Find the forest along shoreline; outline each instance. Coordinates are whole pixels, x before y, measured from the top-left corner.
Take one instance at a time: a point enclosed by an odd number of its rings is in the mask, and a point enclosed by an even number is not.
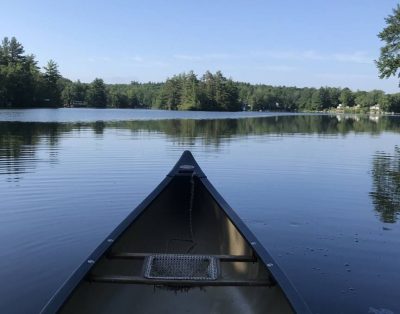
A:
[[[174,110],[235,111],[247,110],[252,111],[326,111],[364,113],[368,112],[377,113],[389,112],[394,113],[400,113],[400,93],[392,94],[387,94],[380,90],[364,91],[353,91],[348,88],[326,87],[317,88],[309,87],[302,88],[238,82],[226,77],[219,71],[212,73],[208,71],[200,77],[192,71],[175,75],[163,82],[151,82],[143,83],[134,81],[128,84],[106,84],[101,78],[96,78],[90,83],[74,82],[62,76],[55,61],[51,59],[41,70],[34,55],[25,53],[24,47],[15,37],[9,38],[5,36],[0,45],[0,108],[42,108],[79,107],[108,108],[146,108]]]

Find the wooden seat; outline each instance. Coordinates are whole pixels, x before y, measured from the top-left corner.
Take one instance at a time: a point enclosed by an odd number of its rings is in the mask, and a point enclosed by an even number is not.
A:
[[[150,256],[154,255],[156,253],[143,253],[121,252],[112,252],[107,255],[107,258],[112,259],[143,259]],[[257,262],[257,258],[254,256],[231,255],[230,255],[211,255],[216,258],[221,262]]]
[[[122,284],[134,284],[155,285],[189,287],[199,287],[214,286],[212,287],[221,286],[239,286],[262,287],[271,287],[275,285],[271,280],[230,280],[226,279],[208,280],[185,280],[150,279],[138,276],[91,276],[87,279],[91,282],[113,283]]]
[[[174,279],[166,278],[146,278],[149,276],[136,276],[114,275],[95,275],[91,274],[87,279],[91,282],[107,283],[126,284],[161,285],[162,286],[189,287],[203,287],[210,286],[214,287],[221,286],[238,286],[261,287],[270,287],[275,285],[275,282],[269,279],[256,280],[232,279],[217,278],[211,279],[182,279],[178,278]],[[147,260],[151,257],[159,255],[154,253],[112,252],[111,252],[107,256],[108,259],[114,259]],[[218,260],[218,262],[237,262],[252,263],[257,262],[257,258],[254,256],[232,255],[208,255],[211,257]],[[192,256],[205,256],[203,255],[187,255]]]

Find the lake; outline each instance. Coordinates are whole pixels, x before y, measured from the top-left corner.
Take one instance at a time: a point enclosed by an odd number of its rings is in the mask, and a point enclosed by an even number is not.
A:
[[[0,313],[37,313],[55,291],[93,250],[152,190],[164,178],[184,150],[190,149],[212,183],[270,252],[315,313],[371,313],[388,314],[400,312],[400,116],[391,116],[294,114],[257,112],[231,113],[155,111],[149,110],[74,109],[37,109],[33,110],[0,110],[0,296]]]

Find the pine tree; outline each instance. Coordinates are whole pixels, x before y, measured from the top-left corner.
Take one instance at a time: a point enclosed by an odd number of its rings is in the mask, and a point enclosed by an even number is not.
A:
[[[18,42],[15,37],[12,37],[10,42],[9,45],[9,58],[11,63],[15,63],[24,60],[24,55],[23,57],[24,51],[24,49],[21,43]]]
[[[47,64],[44,68],[45,72],[43,76],[44,80],[44,99],[45,103],[44,104],[49,106],[54,107],[61,105],[61,90],[59,86],[58,82],[61,77],[60,72],[59,74],[58,66],[53,60],[49,60]]]
[[[199,82],[196,75],[191,70],[186,76],[185,73],[182,77],[182,86],[181,101],[177,108],[183,110],[199,110]]]

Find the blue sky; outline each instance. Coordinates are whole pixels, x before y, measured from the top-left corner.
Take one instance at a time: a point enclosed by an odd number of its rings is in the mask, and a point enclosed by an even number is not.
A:
[[[200,75],[207,70],[219,70],[235,80],[275,85],[298,86],[333,86],[364,90],[381,89],[387,92],[399,92],[397,79],[380,80],[373,60],[378,58],[381,44],[377,35],[385,25],[384,19],[398,3],[393,0],[329,0],[235,1],[216,0],[212,1],[161,1],[105,1],[99,0],[39,1],[4,1],[0,5],[0,36],[15,36],[24,45],[26,52],[35,54],[42,67],[50,58],[55,60],[64,76],[73,80],[91,81],[97,76],[109,83],[137,81],[161,81],[177,73],[193,70]]]

